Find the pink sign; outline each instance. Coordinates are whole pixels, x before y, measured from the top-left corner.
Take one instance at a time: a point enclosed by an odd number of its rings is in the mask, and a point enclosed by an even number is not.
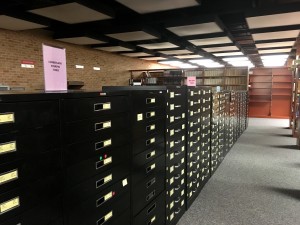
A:
[[[43,54],[44,72],[45,90],[48,91],[62,91],[67,90],[67,83],[66,62],[66,50],[62,48],[58,48],[50,46],[43,44]]]
[[[187,77],[187,86],[196,86],[197,81],[196,83],[196,77],[194,76],[189,76],[191,77]]]

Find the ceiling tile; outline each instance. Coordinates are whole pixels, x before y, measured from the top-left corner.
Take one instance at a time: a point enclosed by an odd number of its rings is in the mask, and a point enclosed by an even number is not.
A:
[[[258,54],[264,54],[279,53],[289,53],[291,50],[291,48],[288,48],[284,49],[275,49],[265,50],[261,50],[257,51],[260,53]]]
[[[94,49],[96,49],[104,51],[115,52],[129,51],[133,51],[132,49],[120,46],[111,46],[107,47],[99,47]]]
[[[223,44],[232,43],[232,41],[227,37],[219,37],[215,38],[210,38],[202,39],[190,40],[188,41],[197,46],[203,46],[212,45]]]
[[[202,49],[208,52],[220,52],[231,51],[240,50],[235,46],[226,46],[224,47],[216,47],[208,48],[204,48]]]
[[[256,44],[256,46],[258,49],[262,48],[266,48],[281,47],[290,47],[290,46],[292,47],[295,43],[295,41],[288,41],[286,42],[278,42],[268,43],[264,43]]]
[[[214,22],[209,22],[211,23],[206,23],[190,25],[174,27],[166,28],[169,30],[179,36],[186,36],[193,35],[206,34],[213,33],[222,32],[222,29]]]
[[[144,58],[140,58],[140,59],[153,61],[158,60],[163,60],[167,58],[161,57],[146,57]]]
[[[72,24],[87,22],[109,19],[111,18],[111,17],[97,11],[84,6],[77,3],[67,3],[69,4],[64,4],[60,5],[37,9],[31,10],[29,12],[42,16],[63,22],[65,23]]]
[[[159,52],[167,55],[174,55],[179,54],[177,55],[184,54],[188,54],[193,53],[191,51],[187,50],[172,50],[168,51],[161,51]]]
[[[105,43],[105,42],[95,39],[87,37],[74,37],[70,38],[62,38],[56,39],[56,40],[64,42],[73,43],[71,44],[86,45],[97,44],[101,44]]]
[[[11,30],[15,30],[15,31],[19,30],[23,30],[34,29],[43,28],[47,26],[23,20],[19,19],[4,15],[0,15],[0,28]]]
[[[141,14],[143,14],[161,11],[170,10],[174,9],[190,7],[199,5],[196,0],[117,0],[118,2],[135,11]]]
[[[272,32],[262,33],[252,34],[253,38],[255,41],[264,40],[284,39],[291,38],[296,38],[299,34],[299,30],[292,30],[288,31]]]
[[[144,44],[138,45],[141,47],[148,49],[163,49],[174,48],[178,47],[178,46],[168,42],[164,42],[162,43],[158,43]]]
[[[189,59],[202,58],[202,56],[198,55],[179,55],[174,57],[177,57],[175,58],[182,59]]]
[[[225,53],[220,53],[212,54],[218,57],[229,56],[236,56],[245,55],[241,52],[229,52]]]
[[[247,21],[250,29],[262,28],[267,27],[275,27],[282,26],[295,25],[300,24],[300,12],[290,12],[292,13],[288,13],[269,15],[265,16],[251,17],[246,18]]]
[[[133,32],[118,33],[110,34],[106,34],[107,36],[123,41],[132,41],[147,40],[156,39],[158,38],[154,36],[147,33],[143,31],[135,31]]]
[[[151,56],[151,54],[146,53],[142,52],[138,52],[136,53],[125,53],[121,55],[123,55],[131,57],[140,57],[147,56]]]

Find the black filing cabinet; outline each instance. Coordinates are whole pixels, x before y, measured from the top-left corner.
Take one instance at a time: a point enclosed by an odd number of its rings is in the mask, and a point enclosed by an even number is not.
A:
[[[120,94],[111,94],[101,93],[97,95],[64,96],[61,100],[62,120],[63,152],[64,180],[64,197],[63,201],[64,211],[64,224],[69,225],[86,225],[119,224],[130,225],[130,176],[129,178],[130,168],[129,115],[129,103],[128,96]]]
[[[41,94],[26,94],[0,93],[0,224],[6,224],[39,225],[43,220],[43,224],[51,224],[62,217],[61,199],[62,195],[61,177],[62,173],[61,153],[60,144],[60,133],[59,100],[55,94],[51,95]]]
[[[166,171],[166,224],[176,225],[177,223],[184,213],[186,208],[185,202],[186,186],[186,87],[182,86],[167,86],[166,103]]]

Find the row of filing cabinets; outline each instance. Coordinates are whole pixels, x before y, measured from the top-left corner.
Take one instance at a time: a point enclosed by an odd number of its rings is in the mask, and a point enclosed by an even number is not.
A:
[[[0,224],[9,225],[133,225],[175,225],[197,197],[236,140],[247,127],[247,92],[223,92],[213,93],[209,87],[170,86],[158,87],[108,87],[102,92],[36,93],[1,93],[0,112]]]

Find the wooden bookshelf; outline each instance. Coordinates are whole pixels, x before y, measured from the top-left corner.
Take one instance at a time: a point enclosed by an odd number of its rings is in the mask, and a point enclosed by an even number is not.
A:
[[[249,110],[249,117],[272,118],[290,118],[291,114],[292,83],[293,79],[292,74],[286,67],[281,67],[279,68],[253,68],[249,75],[249,85],[250,83],[249,92],[250,99]]]
[[[226,68],[207,69],[209,68],[189,69],[182,69],[150,70],[130,70],[131,77],[130,82],[130,86],[134,80],[140,80],[143,85],[186,85],[186,77],[192,76],[196,77],[198,86],[210,86],[216,89],[219,85],[221,90],[248,90],[248,67],[224,67]]]

